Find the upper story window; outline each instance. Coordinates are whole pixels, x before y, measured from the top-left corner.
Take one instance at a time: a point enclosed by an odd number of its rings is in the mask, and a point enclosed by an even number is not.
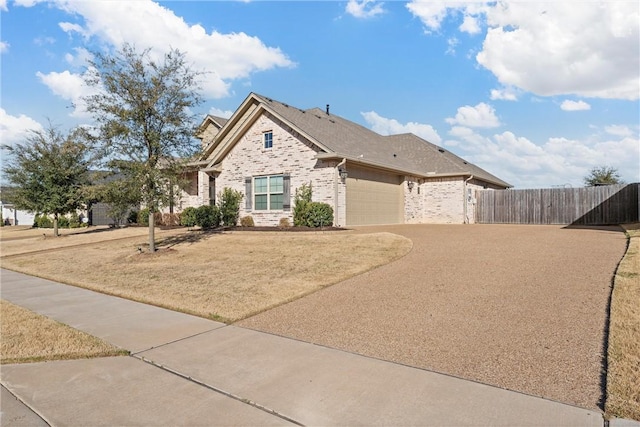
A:
[[[263,133],[263,138],[264,148],[267,149],[271,149],[273,145],[273,133],[274,132],[271,131]]]

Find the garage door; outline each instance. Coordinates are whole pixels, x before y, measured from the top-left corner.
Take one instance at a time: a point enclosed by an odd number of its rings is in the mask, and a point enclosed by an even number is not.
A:
[[[398,224],[404,222],[404,199],[402,189],[402,180],[401,176],[352,167],[349,167],[346,185],[346,225]]]

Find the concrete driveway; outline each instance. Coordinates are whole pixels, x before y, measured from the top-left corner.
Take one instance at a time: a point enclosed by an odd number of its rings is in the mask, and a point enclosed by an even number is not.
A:
[[[489,225],[400,225],[360,228],[358,232],[386,231],[406,236],[413,241],[413,250],[404,258],[301,299],[237,323],[237,325],[412,366],[423,368],[588,408],[601,408],[603,399],[607,314],[613,274],[626,249],[626,237],[619,227],[569,228],[558,226]]]

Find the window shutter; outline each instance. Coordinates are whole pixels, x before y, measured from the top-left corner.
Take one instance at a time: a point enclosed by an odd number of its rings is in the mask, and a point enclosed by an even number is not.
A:
[[[284,175],[283,176],[283,211],[287,211],[291,210],[290,193],[290,175],[286,174]]]
[[[249,210],[248,211],[252,210],[252,178],[250,177],[246,177],[245,180],[245,190],[246,210]]]

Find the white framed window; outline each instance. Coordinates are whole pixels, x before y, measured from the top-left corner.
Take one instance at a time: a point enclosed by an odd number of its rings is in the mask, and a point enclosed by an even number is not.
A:
[[[255,177],[253,181],[254,197],[254,210],[283,210],[284,194],[284,175],[275,175],[273,176],[267,176]]]
[[[263,132],[263,145],[265,149],[271,149],[273,146],[273,131]]]

